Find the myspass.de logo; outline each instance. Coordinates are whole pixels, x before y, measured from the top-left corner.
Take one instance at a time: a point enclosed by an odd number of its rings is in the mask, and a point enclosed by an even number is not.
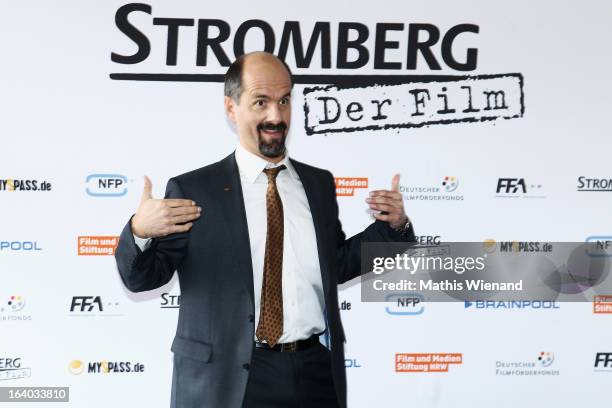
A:
[[[549,242],[523,241],[503,241],[497,242],[493,239],[487,239],[483,241],[482,250],[489,254],[497,251],[506,253],[510,252],[519,253],[552,252],[553,248],[553,244]]]
[[[0,191],[15,192],[46,192],[51,191],[52,187],[51,183],[43,180],[33,179],[19,179],[9,178],[7,179],[0,179]]]
[[[337,196],[354,196],[357,189],[368,189],[368,177],[335,177],[336,193]]]
[[[139,362],[117,361],[112,362],[106,361],[83,362],[82,360],[72,360],[68,366],[68,370],[72,375],[91,374],[117,374],[140,373],[144,372],[145,366]]]
[[[95,173],[96,174],[91,174],[86,177],[86,193],[91,196],[96,197],[120,197],[126,195],[128,189],[127,185],[128,183],[128,179],[125,175],[117,174]]]

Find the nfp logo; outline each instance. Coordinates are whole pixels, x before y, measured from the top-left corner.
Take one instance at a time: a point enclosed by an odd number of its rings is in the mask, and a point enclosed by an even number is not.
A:
[[[87,186],[86,191],[88,195],[96,197],[117,197],[124,196],[127,192],[127,186],[128,180],[126,176],[118,174],[92,174],[86,177]]]
[[[592,257],[612,257],[612,236],[608,235],[602,235],[598,236],[590,236],[586,238],[585,242],[592,245],[587,246],[587,254]]]
[[[386,306],[385,310],[388,314],[395,315],[418,315],[423,313],[424,309],[422,303],[424,299],[422,295],[417,293],[402,293],[398,294],[391,294],[387,296],[385,300],[388,302],[392,302],[392,306]]]

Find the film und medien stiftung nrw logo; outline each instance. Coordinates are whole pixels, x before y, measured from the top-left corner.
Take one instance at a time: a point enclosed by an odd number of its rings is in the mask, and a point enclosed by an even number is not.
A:
[[[91,196],[96,197],[121,197],[127,194],[128,188],[127,186],[129,181],[125,175],[115,174],[95,173],[97,174],[91,174],[86,177],[86,193]]]

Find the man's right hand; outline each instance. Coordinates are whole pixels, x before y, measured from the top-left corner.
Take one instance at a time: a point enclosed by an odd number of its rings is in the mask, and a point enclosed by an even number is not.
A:
[[[194,201],[186,199],[154,199],[152,195],[152,184],[149,178],[145,175],[144,188],[139,207],[131,222],[132,231],[137,237],[144,238],[154,238],[164,236],[175,233],[187,232],[193,225],[193,221],[199,218],[201,214],[201,208],[195,205]]]

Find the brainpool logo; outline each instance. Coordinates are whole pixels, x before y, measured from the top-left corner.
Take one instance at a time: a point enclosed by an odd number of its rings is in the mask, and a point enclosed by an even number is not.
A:
[[[560,305],[554,301],[529,300],[515,301],[504,301],[482,300],[477,300],[475,301],[464,301],[464,309],[490,309],[505,310],[516,309],[520,310],[547,309],[559,309]]]
[[[128,190],[127,186],[128,180],[126,176],[119,174],[105,174],[100,173],[96,174],[91,174],[87,176],[86,181],[87,186],[86,191],[88,195],[96,197],[120,197],[125,195]]]
[[[361,368],[362,366],[361,364],[356,358],[352,357],[345,357],[345,368],[349,369],[350,368]]]
[[[41,251],[42,248],[37,241],[0,241],[0,253],[5,252],[14,251],[14,252],[21,251]]]
[[[424,307],[422,304],[424,297],[418,293],[398,293],[396,294],[389,294],[385,299],[386,302],[391,302],[391,305],[385,306],[385,312],[391,315],[408,316],[419,315],[424,312]]]

